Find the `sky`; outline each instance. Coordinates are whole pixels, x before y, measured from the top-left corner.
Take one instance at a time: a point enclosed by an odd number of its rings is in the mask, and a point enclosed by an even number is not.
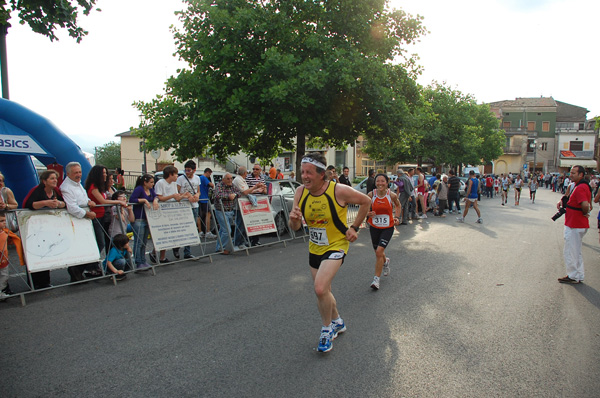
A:
[[[406,50],[419,56],[418,63],[425,69],[417,81],[425,86],[436,80],[473,97],[480,103],[527,97],[551,96],[556,100],[588,108],[588,119],[600,114],[600,81],[597,77],[600,54],[597,47],[599,36],[594,20],[600,13],[600,1],[590,0],[391,0],[389,5],[423,17],[428,33]],[[18,23],[14,14],[7,37],[8,69],[11,99],[49,119],[84,150],[93,153],[94,148],[120,139],[114,136],[140,124],[139,112],[131,105],[135,101],[148,101],[162,93],[166,79],[184,65],[174,56],[175,46],[170,26],[179,23],[174,12],[183,8],[182,0],[97,0],[97,6],[103,11],[80,17],[79,25],[90,32],[79,45],[64,32],[57,32],[60,40],[53,42]]]

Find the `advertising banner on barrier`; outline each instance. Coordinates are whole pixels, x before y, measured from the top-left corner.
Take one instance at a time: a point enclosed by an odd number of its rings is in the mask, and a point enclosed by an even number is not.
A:
[[[253,206],[251,202],[247,199],[243,198],[238,199],[238,203],[240,208],[246,231],[248,236],[260,235],[267,233],[273,233],[277,231],[275,224],[268,197],[259,197],[257,199],[257,205]]]
[[[91,219],[79,219],[72,216],[65,210],[24,210],[18,212],[18,221],[27,265],[30,272],[59,269],[74,265],[96,262],[100,261],[100,257]]]
[[[159,210],[155,210],[146,208],[146,212],[149,226],[151,232],[154,248],[158,250],[164,250],[178,247],[200,245],[200,240],[197,228],[196,220],[194,220],[190,202],[186,201],[180,202],[163,202],[159,203]]]

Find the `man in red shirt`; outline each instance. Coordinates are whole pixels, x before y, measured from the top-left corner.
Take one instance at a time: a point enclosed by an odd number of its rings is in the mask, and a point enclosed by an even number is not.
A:
[[[494,180],[491,175],[487,175],[486,180],[485,178],[486,186],[486,193],[488,198],[492,198],[494,196],[494,192],[493,188]]]
[[[582,240],[584,236],[589,228],[589,216],[592,209],[591,203],[591,191],[589,185],[584,179],[585,171],[582,166],[574,166],[570,172],[570,178],[576,185],[569,197],[566,207],[564,234],[564,259],[567,273],[566,277],[558,278],[559,283],[567,283],[576,284],[582,282],[584,278],[584,267],[582,253]],[[557,204],[557,208],[560,208],[562,201]]]

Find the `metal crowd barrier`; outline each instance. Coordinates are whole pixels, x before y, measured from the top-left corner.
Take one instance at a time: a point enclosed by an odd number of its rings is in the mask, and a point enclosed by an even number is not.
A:
[[[248,232],[249,225],[245,225],[240,204],[241,200],[236,200],[233,219],[227,220],[234,225],[223,226],[219,221],[222,215],[217,216],[218,208],[222,208],[222,201],[217,201],[216,206],[210,202],[209,210],[211,214],[211,224],[205,228],[210,232],[214,223],[216,239],[212,240],[201,238],[198,246],[201,254],[191,259],[181,259],[164,263],[160,263],[159,251],[155,251],[153,241],[150,236],[144,249],[145,257],[155,252],[156,259],[156,263],[149,262],[152,275],[156,275],[155,267],[187,261],[193,261],[208,257],[211,263],[213,262],[212,255],[222,254],[225,249],[221,237],[220,230],[224,227],[231,246],[235,244],[234,240],[236,231],[242,239],[245,247],[241,250],[231,250],[233,252],[245,251],[248,257],[251,250],[261,247],[282,243],[286,248],[289,241],[308,238],[308,230],[305,225],[297,231],[293,231],[289,226],[289,215],[293,202],[293,196],[277,195],[260,195],[256,197],[260,204],[265,204],[265,200],[269,202],[270,218],[263,214],[263,219],[259,220],[258,228],[266,227],[259,222],[264,222],[269,225],[265,233],[255,235],[265,240],[259,245],[252,245]],[[59,287],[78,284],[96,280],[110,278],[116,287],[118,274],[106,273],[102,264],[102,252],[97,260],[92,262],[97,264],[102,275],[75,282],[62,283],[39,289],[35,288],[31,274],[26,267],[24,271],[14,265],[9,256],[9,266],[11,270],[9,278],[18,276],[26,287],[24,291],[17,292],[8,297],[20,297],[22,306],[26,306],[25,295],[31,293],[43,291]],[[58,212],[66,212],[66,209],[43,209],[37,210],[17,209],[10,211],[15,213],[24,212],[31,212],[31,214],[54,214]],[[359,207],[354,205],[348,205],[348,225],[354,222]],[[109,238],[104,250],[106,256],[112,246],[112,239],[100,221],[101,232]],[[123,272],[127,274],[137,272],[133,256],[128,256],[129,269]],[[132,241],[130,245],[133,251],[135,241],[138,237],[134,228],[131,232],[121,229],[122,234],[131,234]],[[122,209],[122,205],[98,205],[112,212],[112,207],[116,206],[120,215]],[[64,268],[55,268],[50,271],[64,270],[69,267],[65,264]],[[91,263],[86,262],[79,264],[74,264],[69,266],[75,266]],[[211,244],[215,245],[214,251],[209,249]],[[199,219],[193,221],[199,226]],[[217,243],[222,249],[216,250]],[[180,256],[184,253],[180,247]],[[13,259],[17,252],[13,251]],[[129,203],[128,206],[137,204]],[[253,222],[251,217],[248,222]],[[201,224],[206,222],[202,219]]]

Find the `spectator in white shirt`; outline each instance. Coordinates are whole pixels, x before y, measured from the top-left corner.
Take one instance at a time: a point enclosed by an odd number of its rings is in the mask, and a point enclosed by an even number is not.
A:
[[[175,201],[179,202],[183,198],[192,196],[188,193],[182,194],[178,192],[178,186],[176,182],[178,178],[178,169],[173,166],[166,166],[163,171],[163,179],[160,180],[155,184],[154,189],[158,197],[160,202]],[[160,250],[159,263],[167,263],[172,261],[166,258],[166,250]]]
[[[92,220],[96,218],[96,214],[92,211],[82,207],[94,207],[96,204],[88,198],[86,191],[81,184],[82,174],[81,164],[77,162],[69,162],[65,168],[67,176],[61,185],[60,190],[67,207],[67,211],[73,216],[80,219],[85,218]],[[71,277],[71,282],[84,280],[83,273],[86,267],[86,263],[81,265],[72,266],[67,269]]]
[[[199,229],[200,229],[199,222],[199,205],[198,203],[200,195],[200,178],[195,174],[196,168],[196,163],[189,159],[184,166],[184,175],[179,176],[177,179],[178,192],[182,194],[189,194],[188,198],[191,203],[194,219]],[[190,246],[184,246],[184,259],[192,259],[191,248]],[[173,252],[178,259],[179,254],[178,250],[174,249]]]

